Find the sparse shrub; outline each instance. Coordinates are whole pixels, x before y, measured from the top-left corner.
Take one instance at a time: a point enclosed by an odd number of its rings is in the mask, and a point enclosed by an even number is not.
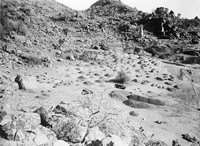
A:
[[[126,72],[122,71],[120,71],[119,73],[118,71],[117,77],[116,75],[115,79],[111,80],[114,82],[122,84],[127,84],[130,80],[130,79]]]

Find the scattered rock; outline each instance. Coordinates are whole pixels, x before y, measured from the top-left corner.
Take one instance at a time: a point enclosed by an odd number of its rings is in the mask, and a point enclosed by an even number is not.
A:
[[[131,111],[128,113],[132,116],[138,116],[138,115],[135,111]]]
[[[180,89],[181,88],[177,85],[172,86],[176,89]]]
[[[15,79],[15,81],[18,85],[20,90],[25,90],[26,89],[24,84],[23,81],[22,76],[21,75],[17,75]]]
[[[56,54],[57,55],[62,55],[62,51],[58,51],[57,49]]]
[[[134,79],[131,81],[137,83],[139,81],[136,79]]]
[[[84,88],[81,93],[83,95],[89,94],[93,94],[93,91],[90,90],[86,88]]]
[[[139,108],[144,109],[152,107],[146,103],[143,102],[139,102],[134,100],[128,99],[129,100],[123,101],[124,104],[133,108]]]
[[[61,58],[58,58],[57,61],[60,62],[64,62],[65,60]]]
[[[194,137],[191,137],[188,133],[186,134],[181,134],[183,139],[187,140],[189,142],[195,143],[199,141]]]
[[[110,135],[108,136],[101,141],[103,146],[127,146],[129,145],[118,136],[116,135]]]
[[[77,78],[80,80],[87,80],[85,79],[87,78],[82,75]]]
[[[66,59],[71,61],[75,61],[75,59],[73,55],[70,55],[66,57]]]
[[[167,87],[167,90],[171,92],[175,91],[172,89],[174,88]]]
[[[100,140],[96,140],[94,141],[90,142],[92,143],[86,144],[86,146],[102,146],[102,142]]]
[[[156,77],[155,79],[160,81],[164,81],[165,80],[160,77]]]
[[[143,102],[150,104],[162,106],[165,105],[165,102],[162,101],[158,99],[154,99],[148,98],[133,94],[129,95],[126,97],[129,99],[138,101]]]
[[[172,85],[172,83],[168,82],[163,82],[167,85]]]
[[[181,146],[178,142],[178,140],[173,140],[172,142],[172,146]]]
[[[83,84],[88,85],[94,85],[94,83],[90,81],[86,81],[84,82],[83,83]]]
[[[114,75],[108,74],[103,75],[109,78],[113,76]]]
[[[115,84],[115,87],[121,89],[125,89],[126,87],[124,85],[120,84]]]
[[[166,124],[166,122],[156,120],[156,121],[153,122],[157,124],[162,124],[162,123]]]
[[[145,80],[140,83],[143,85],[145,85],[151,81],[149,81]]]
[[[100,50],[100,46],[96,45],[92,45],[91,48],[95,50]]]
[[[169,146],[167,144],[162,141],[149,140],[149,141],[145,143],[145,146]]]
[[[116,91],[112,91],[109,95],[110,97],[115,99],[118,100],[122,101],[127,100],[127,96],[131,94],[127,91],[123,90],[114,90]]]

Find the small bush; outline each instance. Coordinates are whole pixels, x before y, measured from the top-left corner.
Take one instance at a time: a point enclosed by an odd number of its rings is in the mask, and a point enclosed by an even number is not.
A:
[[[115,79],[111,81],[122,84],[127,84],[130,80],[130,79],[126,72],[122,71],[120,71],[119,73],[118,71],[118,74],[115,78]]]

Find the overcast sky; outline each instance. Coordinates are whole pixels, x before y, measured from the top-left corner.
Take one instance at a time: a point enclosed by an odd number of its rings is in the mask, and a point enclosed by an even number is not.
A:
[[[166,7],[174,11],[176,15],[179,13],[181,14],[181,17],[188,18],[193,18],[197,15],[200,19],[200,0],[121,0],[123,3],[132,7],[136,7],[139,10],[141,10],[145,12],[152,12],[155,8],[160,7]],[[66,5],[76,10],[84,10],[88,8],[94,3],[98,0],[57,0],[57,1]]]

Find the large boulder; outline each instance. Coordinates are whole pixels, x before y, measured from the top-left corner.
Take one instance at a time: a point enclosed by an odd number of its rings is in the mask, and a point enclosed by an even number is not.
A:
[[[58,140],[52,145],[55,146],[68,146],[70,145],[66,142],[62,140]]]
[[[162,101],[158,99],[154,99],[145,97],[138,95],[132,94],[127,96],[128,99],[137,101],[146,103],[156,105],[160,105],[161,106],[165,105],[165,102]]]
[[[51,127],[51,130],[55,132],[57,136],[58,139],[60,139],[71,142],[76,143],[82,142],[86,134],[88,129],[88,125],[86,121],[85,121],[81,118],[73,111],[72,111],[66,107],[68,105],[61,104],[59,105],[58,105],[50,112],[49,113],[49,109],[39,108],[41,109],[37,110],[37,113],[39,113],[42,120],[42,124],[45,126]]]
[[[172,56],[172,52],[171,48],[170,48],[166,45],[152,45],[152,46],[145,48],[145,51],[151,54],[153,55],[151,56],[157,56],[163,59],[166,59],[162,57],[164,56],[167,57],[169,57],[171,54]]]
[[[9,140],[23,142],[27,144],[36,145],[50,144],[56,141],[56,136],[54,132],[39,124],[41,123],[40,116],[36,113],[19,113],[17,114],[8,114],[1,120],[0,125],[1,133],[3,136],[5,138]]]
[[[101,140],[103,141],[100,142],[102,142],[102,146],[126,146],[130,145],[128,144],[124,141],[117,135],[110,135],[105,138]]]
[[[85,138],[86,143],[87,142],[91,142],[96,140],[100,140],[99,141],[106,137],[104,133],[100,131],[98,127],[92,127],[94,128],[90,129],[86,137]]]
[[[127,100],[127,96],[131,94],[127,91],[123,90],[116,90],[114,91],[113,91],[109,94],[111,98],[115,98],[114,99],[122,101]]]
[[[107,136],[101,140],[97,140],[99,139],[93,141],[85,146],[129,146],[129,144],[124,141],[117,135],[109,135]]]
[[[139,108],[144,109],[152,107],[148,104],[143,102],[141,102],[130,99],[123,101],[124,104],[133,108]]]

